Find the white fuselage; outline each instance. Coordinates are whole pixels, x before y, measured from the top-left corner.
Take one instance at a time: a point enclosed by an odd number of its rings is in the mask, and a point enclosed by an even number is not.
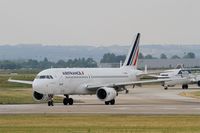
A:
[[[56,95],[63,94],[74,95],[74,94],[78,95],[87,94],[94,94],[97,92],[88,91],[87,88],[88,85],[102,85],[112,83],[117,83],[134,81],[138,80],[136,75],[142,72],[131,67],[123,67],[121,68],[55,68],[47,69],[39,73],[33,82],[33,91],[36,91],[43,94],[52,94]]]

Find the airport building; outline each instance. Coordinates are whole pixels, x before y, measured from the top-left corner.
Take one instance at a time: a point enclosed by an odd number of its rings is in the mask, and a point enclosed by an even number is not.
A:
[[[174,68],[178,65],[176,64],[183,64],[183,66],[189,68],[200,67],[200,59],[139,59],[138,62],[138,68],[144,69],[142,68],[146,67],[144,66],[147,65],[148,69],[165,69]],[[120,67],[120,63],[101,63],[100,62],[99,67]]]

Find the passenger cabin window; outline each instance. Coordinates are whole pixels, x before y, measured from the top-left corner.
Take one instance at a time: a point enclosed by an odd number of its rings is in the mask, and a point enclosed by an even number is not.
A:
[[[168,76],[168,74],[161,74],[161,76]]]
[[[37,76],[36,79],[52,79],[54,78],[50,75],[39,75],[41,76]]]

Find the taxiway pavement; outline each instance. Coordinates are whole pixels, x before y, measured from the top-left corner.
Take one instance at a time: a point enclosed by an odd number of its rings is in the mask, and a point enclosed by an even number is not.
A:
[[[197,86],[196,89],[192,88],[185,90],[180,89],[180,87],[174,88],[168,90],[164,90],[161,86],[155,85],[149,85],[151,86],[138,87],[131,89],[129,94],[125,94],[124,92],[120,93],[116,98],[116,105],[104,105],[104,102],[98,100],[95,95],[91,96],[70,96],[77,102],[70,106],[65,106],[61,103],[55,103],[53,107],[51,105],[50,107],[45,104],[28,104],[6,105],[0,105],[0,114],[145,114],[149,115],[154,114],[200,114],[200,99],[197,99],[188,97],[184,97],[179,95],[181,92],[188,91],[196,91],[200,90]]]

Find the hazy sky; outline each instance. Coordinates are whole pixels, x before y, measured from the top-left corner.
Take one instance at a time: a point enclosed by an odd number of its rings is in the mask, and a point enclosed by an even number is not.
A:
[[[17,44],[21,43],[55,45],[108,45],[117,44],[126,45],[130,43],[134,35],[138,32],[142,33],[141,43],[146,44],[156,43],[157,44],[189,44],[200,44],[200,0],[0,0],[0,44]]]

